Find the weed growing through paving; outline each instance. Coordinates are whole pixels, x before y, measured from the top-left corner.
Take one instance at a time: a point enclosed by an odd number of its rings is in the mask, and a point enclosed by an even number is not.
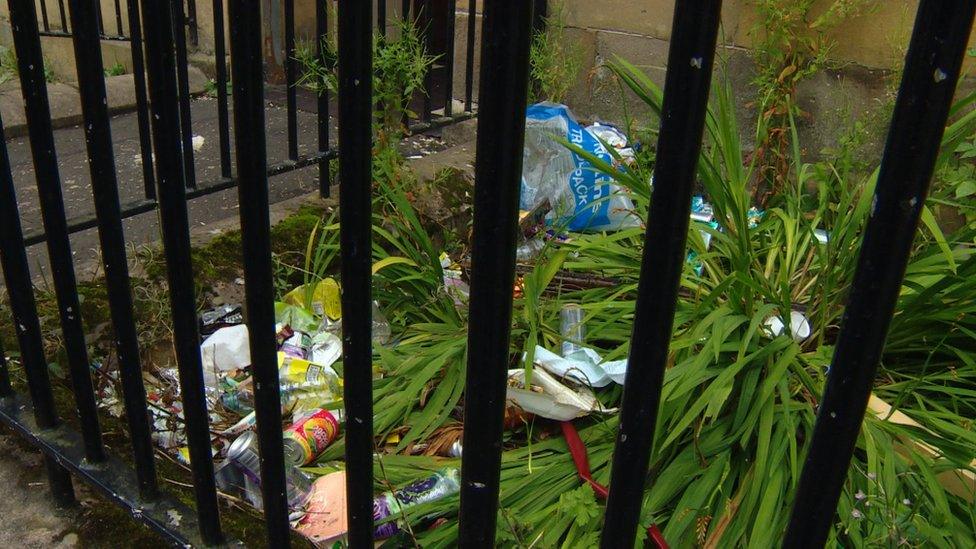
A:
[[[530,58],[530,71],[533,84],[531,91],[531,101],[546,101],[561,103],[566,101],[569,91],[576,85],[582,69],[583,51],[580,44],[567,35],[566,29],[565,6],[560,2],[550,4],[550,15],[546,18],[544,29],[534,34],[531,41]]]
[[[423,35],[424,30],[419,28],[411,21],[395,20],[394,27],[386,36],[374,35],[373,46],[373,98],[376,105],[376,127],[378,147],[384,148],[398,141],[404,134],[403,120],[408,116],[416,116],[406,108],[415,93],[428,93],[424,88],[424,79],[437,57],[428,54]],[[338,56],[336,43],[332,40],[324,40],[317,46],[311,42],[300,43],[296,48],[296,59],[302,67],[302,74],[296,85],[304,86],[320,94],[327,92],[334,93],[338,92],[337,68]]]
[[[218,87],[217,81],[214,79],[208,79],[204,87],[204,92],[207,97],[213,98],[217,97]],[[233,95],[232,88],[232,83],[229,78],[226,83],[226,89],[225,94],[229,97]]]
[[[5,46],[0,46],[0,84],[13,80],[19,75],[19,71],[15,49]],[[44,75],[46,82],[50,83],[56,81],[55,73],[49,68],[49,64],[45,60],[44,67]]]
[[[830,66],[829,55],[835,44],[829,33],[844,21],[867,12],[878,4],[873,0],[833,0],[825,6],[812,0],[760,0],[755,3],[758,17],[752,32],[755,41],[752,52],[758,72],[752,82],[756,89],[756,106],[761,123],[757,128],[757,199],[763,205],[767,198],[778,193],[787,185],[791,167],[791,154],[790,119],[804,116],[796,101],[798,85]]]
[[[126,68],[121,62],[117,62],[109,67],[104,69],[105,76],[109,77],[112,76],[118,76],[126,74]]]

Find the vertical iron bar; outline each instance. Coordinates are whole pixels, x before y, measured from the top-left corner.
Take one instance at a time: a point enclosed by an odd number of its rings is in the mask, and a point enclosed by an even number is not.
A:
[[[800,479],[784,547],[822,547],[827,539],[858,436],[912,246],[922,208],[924,204],[953,97],[976,8],[973,0],[923,0],[919,6],[879,173],[870,217],[865,231],[849,298],[805,463]]]
[[[41,16],[42,20],[42,27],[45,32],[49,32],[50,30],[49,22],[46,4],[46,0],[39,0]]]
[[[473,96],[473,82],[474,66],[475,44],[476,20],[477,0],[470,0],[468,10],[466,55],[465,74],[465,112],[472,112]]]
[[[137,121],[140,143],[140,154],[142,162],[144,193],[146,199],[155,199],[156,195],[151,136],[149,117],[149,109],[147,97],[142,33],[138,0],[127,0],[127,8],[129,20],[130,44],[137,110]]]
[[[232,0],[229,4],[234,103],[235,136],[241,228],[242,232],[246,298],[250,350],[255,382],[255,405],[261,467],[261,483],[269,547],[287,547],[289,543],[289,526],[281,425],[282,420],[277,363],[277,347],[275,336],[274,288],[271,257],[269,206],[263,86],[262,33],[260,10],[254,8],[252,0]]]
[[[215,53],[216,91],[218,113],[218,126],[221,174],[224,178],[231,178],[231,163],[229,117],[227,91],[227,74],[223,6],[224,0],[213,0],[213,7]]]
[[[188,31],[190,43],[195,47],[198,46],[198,30],[196,9],[195,4],[195,0],[186,0],[186,24]]]
[[[320,153],[327,152],[330,148],[329,92],[326,88],[318,95],[317,102],[318,148]],[[316,37],[317,51],[321,63],[326,64],[325,56],[328,38],[328,23],[326,2],[315,2],[316,8]],[[330,196],[331,175],[329,159],[323,158],[319,163],[319,189],[321,197],[326,198]]]
[[[386,37],[387,32],[386,25],[387,16],[386,15],[386,0],[377,0],[377,29],[379,36]]]
[[[372,102],[372,6],[370,2],[338,2],[339,143],[342,151],[340,158],[340,222],[344,373],[345,377],[344,394],[347,418],[346,444],[347,490],[349,541],[350,547],[371,547],[373,543],[373,441],[371,311],[371,172],[373,107]]]
[[[138,336],[134,317],[115,165],[100,44],[94,12],[88,0],[71,0],[69,4],[75,56],[93,192],[110,309],[112,318],[125,407],[131,438],[140,495],[146,499],[154,499],[158,494],[153,448],[139,353]]]
[[[222,541],[209,431],[209,421],[205,397],[196,313],[184,174],[180,161],[180,124],[175,60],[173,13],[166,3],[153,0],[142,0],[144,18],[153,23],[145,26],[146,53],[152,114],[153,141],[156,161],[161,227],[166,258],[176,356],[179,371],[195,496],[201,536],[205,543],[215,545]]]
[[[68,26],[66,14],[65,9],[64,0],[58,0],[59,15],[61,23],[62,31],[68,32]]]
[[[0,258],[13,321],[16,330],[21,356],[21,362],[25,372],[35,420],[40,429],[54,428],[59,422],[53,398],[46,359],[44,355],[41,329],[35,302],[14,185],[2,122],[0,120],[0,220]],[[49,458],[45,458],[52,495],[59,504],[66,505],[75,501],[70,473]]]
[[[104,24],[102,11],[101,4],[101,0],[92,0],[94,7],[96,15],[99,34],[101,36],[105,36]]]
[[[0,226],[0,255],[9,302],[19,344],[22,364],[27,377],[28,387],[33,404],[35,419],[40,428],[50,428],[59,424],[50,385],[47,363],[43,350],[40,325],[35,303],[16,195],[16,191],[10,170],[10,162],[1,121],[0,123],[0,157],[0,216],[4,221]]]
[[[285,64],[284,64],[286,83],[287,138],[289,159],[294,161],[298,159],[298,135],[297,112],[296,66],[295,51],[295,23],[294,0],[284,0],[285,48]]]
[[[502,0],[487,0],[484,4],[484,25],[480,89],[481,104],[476,151],[471,289],[466,378],[460,518],[459,544],[463,547],[493,547],[498,503],[502,437],[510,338],[519,194],[525,121],[531,12],[528,2],[509,2]]]
[[[432,8],[430,0],[422,0],[422,6],[419,15],[425,48],[429,55],[432,48],[432,26],[433,18],[431,12]],[[433,65],[427,69],[424,78],[423,110],[422,119],[425,122],[430,122],[432,111]]]
[[[604,549],[633,546],[645,487],[664,373],[668,356],[680,277],[684,262],[689,221],[688,215],[701,145],[721,9],[721,0],[709,0],[697,2],[677,2],[674,12],[658,143],[659,159],[655,171],[655,181],[647,224],[626,380],[620,416],[620,424],[612,463],[610,488],[601,543]]]
[[[178,80],[182,160],[186,187],[191,188],[196,188],[196,183],[194,161],[194,153],[192,145],[191,100],[189,90],[186,33],[186,19],[182,0],[172,0],[173,17],[175,34],[176,68]]]
[[[12,389],[10,381],[8,364],[6,358],[5,352],[1,340],[0,342],[0,399],[11,396],[12,394]]]
[[[448,0],[447,5],[448,9],[445,33],[445,44],[446,48],[444,65],[445,77],[445,97],[444,116],[449,117],[453,115],[453,87],[455,47],[455,38],[456,8],[457,0]]]
[[[411,0],[402,0],[400,17],[402,21],[406,24],[414,25],[414,21],[411,20],[410,10],[411,8]],[[403,108],[402,124],[404,133],[404,135],[410,135],[410,122],[408,113],[412,97],[406,99]]]
[[[52,457],[45,454],[43,458],[49,481],[51,494],[53,500],[56,508],[65,509],[75,506],[77,502],[70,473]]]
[[[20,78],[43,223],[47,237],[47,246],[60,316],[62,332],[87,459],[94,463],[105,459],[98,419],[77,289],[73,261],[67,226],[44,71],[44,65],[33,0],[10,0],[8,4]]]
[[[534,34],[545,30],[546,23],[546,19],[548,16],[548,0],[533,0],[533,20],[532,24]]]
[[[124,36],[124,30],[122,17],[120,0],[114,0],[117,29],[117,36]]]

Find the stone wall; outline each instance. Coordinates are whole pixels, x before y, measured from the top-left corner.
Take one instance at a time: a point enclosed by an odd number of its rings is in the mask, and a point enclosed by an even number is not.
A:
[[[832,32],[834,68],[805,81],[797,94],[802,108],[810,115],[801,121],[805,146],[815,152],[831,145],[834,139],[853,123],[888,103],[894,84],[889,76],[901,65],[911,30],[917,0],[877,0],[875,7],[864,14],[849,18]],[[660,85],[664,81],[674,0],[560,0],[565,16],[567,39],[582,48],[584,66],[567,101],[580,118],[622,122],[626,116],[642,126],[657,126],[653,117],[627,93],[622,93],[602,63],[619,55],[643,69]],[[735,92],[745,137],[751,135],[754,92],[750,85],[754,72],[749,48],[753,45],[757,29],[754,0],[725,0],[715,83],[722,83],[727,76]],[[260,0],[265,28],[266,73],[270,81],[281,81],[284,58],[283,2],[279,0]],[[468,18],[476,17],[476,53],[479,49],[482,0],[477,0],[474,14],[468,14],[469,1],[457,0],[454,88],[457,95],[463,95]],[[213,1],[197,0],[198,51],[192,58],[196,64],[206,65],[214,49]],[[60,77],[74,79],[69,38],[43,38],[46,57]],[[316,0],[295,0],[296,35],[300,41],[314,38]],[[118,61],[129,67],[127,43],[105,42],[106,67]],[[963,89],[973,89],[976,72],[976,56],[966,59]],[[112,32],[116,26],[113,0],[101,0],[106,28]],[[400,16],[400,0],[379,0],[387,3],[388,22]],[[47,0],[52,27],[59,27],[56,0]],[[322,0],[330,3],[330,25],[334,33],[336,0]],[[475,53],[474,90],[477,95],[480,67]],[[0,20],[7,19],[7,3],[0,3]],[[0,43],[9,44],[9,30],[0,33]],[[817,0],[816,9],[824,10],[831,0]],[[123,1],[123,27],[129,26]],[[971,45],[976,51],[976,33],[972,34]],[[225,1],[225,30],[228,23]]]

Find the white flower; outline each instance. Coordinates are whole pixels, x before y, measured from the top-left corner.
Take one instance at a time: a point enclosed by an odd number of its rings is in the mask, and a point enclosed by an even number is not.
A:
[[[902,503],[907,506],[911,506],[912,503],[910,499],[906,498],[902,500]]]
[[[864,499],[868,496],[863,492],[864,491],[858,490],[856,494],[854,495],[855,499],[859,501]]]
[[[860,510],[856,509],[852,510],[851,515],[853,518],[858,520],[862,519],[864,515],[863,514]]]

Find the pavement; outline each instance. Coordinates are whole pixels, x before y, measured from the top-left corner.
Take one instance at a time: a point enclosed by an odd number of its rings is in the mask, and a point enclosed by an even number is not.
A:
[[[44,463],[40,453],[32,449],[24,442],[0,428],[0,486],[4,486],[4,497],[0,499],[0,547],[10,548],[37,549],[144,547],[166,547],[161,537],[144,526],[136,523],[121,510],[99,498],[81,482],[74,482],[77,505],[64,509],[56,508],[50,496]]]
[[[68,220],[94,213],[84,133],[79,125],[55,129],[55,147],[58,158],[63,198]],[[145,199],[145,192],[137,120],[133,111],[112,116],[111,125],[120,200],[123,206]],[[217,100],[202,95],[191,103],[191,130],[199,145],[193,152],[197,183],[200,187],[220,179]],[[7,147],[25,234],[43,230],[30,146],[27,136],[8,138]],[[233,188],[188,201],[191,232],[207,231],[208,226],[221,220],[238,217],[237,191]],[[287,163],[286,116],[281,90],[272,88],[267,92],[266,125],[268,165]],[[271,204],[318,192],[318,169],[311,166],[273,176],[268,183]],[[434,130],[407,140],[404,145],[404,154],[421,159],[456,143],[473,139],[472,120],[460,127]],[[71,235],[70,241],[79,275],[96,272],[100,257],[97,230],[91,229]],[[298,104],[299,155],[317,154],[317,118],[314,100],[300,94]],[[150,211],[124,220],[123,225],[127,243],[132,247],[158,242],[160,237],[157,211]],[[35,280],[50,281],[50,271],[44,244],[29,247],[29,260]],[[330,131],[334,141],[337,134],[335,100],[330,118]],[[231,166],[235,163],[233,123],[231,123]]]
[[[69,219],[90,214],[94,211],[84,134],[80,126],[72,126],[54,131],[66,214]],[[114,116],[111,122],[120,200],[123,205],[145,199],[145,193],[136,114],[131,112]],[[200,98],[191,103],[193,135],[203,137],[202,145],[193,153],[198,186],[220,179],[218,129],[216,99]],[[43,229],[29,142],[26,137],[14,137],[7,144],[25,234]],[[224,218],[237,216],[237,192],[233,189],[224,191],[189,201],[189,216],[191,227],[202,227]],[[270,201],[275,202],[312,192],[318,188],[318,171],[311,167],[275,176],[270,180]],[[269,164],[285,161],[287,157],[287,144],[281,137],[286,131],[286,114],[284,108],[270,103],[266,116],[268,156]],[[151,211],[125,220],[123,224],[127,243],[136,246],[158,241],[160,237],[157,212]],[[71,235],[71,245],[78,267],[97,263],[99,257],[97,230],[89,230]],[[300,154],[311,154],[317,151],[317,122],[315,113],[298,111]],[[34,278],[50,277],[44,245],[34,245],[28,250]]]

